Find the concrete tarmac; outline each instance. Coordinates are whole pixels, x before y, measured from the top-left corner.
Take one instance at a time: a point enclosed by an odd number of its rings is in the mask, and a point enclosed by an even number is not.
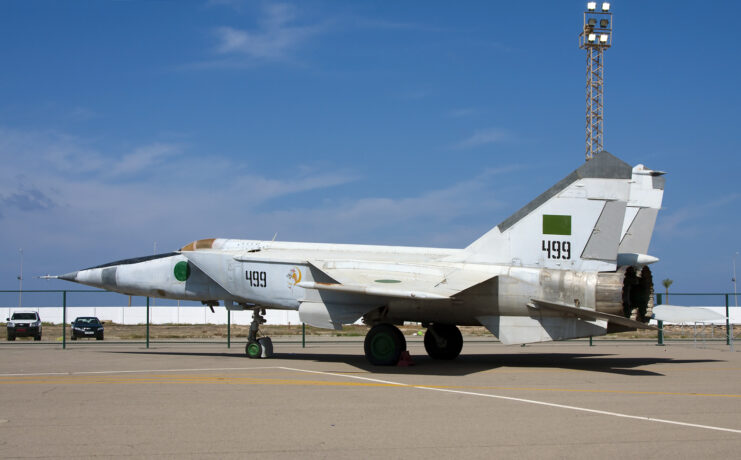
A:
[[[16,343],[0,346],[0,456],[7,458],[72,457],[203,458],[417,458],[444,457],[471,458],[606,458],[629,457],[664,458],[737,458],[741,450],[741,355],[718,342],[699,349],[691,343],[660,347],[650,343],[570,342],[511,347],[477,341],[466,341],[461,358],[447,363],[429,360],[419,340],[408,343],[415,366],[386,368],[367,365],[361,341],[342,341],[316,344],[275,343],[276,357],[254,361],[243,356],[243,345],[157,344],[146,350],[141,344],[117,345],[102,343],[76,344],[63,351],[59,345]]]

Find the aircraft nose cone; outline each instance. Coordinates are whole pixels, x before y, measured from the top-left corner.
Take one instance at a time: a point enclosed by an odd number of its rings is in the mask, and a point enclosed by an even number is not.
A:
[[[73,272],[58,276],[59,279],[75,282],[77,277],[78,271],[74,271],[76,272]]]

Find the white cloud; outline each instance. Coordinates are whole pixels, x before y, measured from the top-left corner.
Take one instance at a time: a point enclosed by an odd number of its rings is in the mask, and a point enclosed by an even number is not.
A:
[[[741,194],[734,193],[709,200],[705,203],[701,204],[692,204],[681,207],[673,211],[665,209],[659,213],[655,229],[656,233],[666,237],[692,237],[707,234],[708,230],[708,215],[717,210],[736,203],[741,198]],[[720,224],[712,226],[716,229],[720,227]]]
[[[500,128],[489,128],[487,129],[479,130],[467,138],[454,145],[454,148],[459,149],[466,149],[478,147],[484,145],[503,142],[511,140],[512,136],[509,132]]]
[[[379,196],[370,196],[352,200],[332,199],[317,206],[308,206],[270,211],[260,216],[263,221],[272,224],[269,230],[277,231],[284,237],[310,241],[385,244],[402,244],[420,246],[437,246],[448,247],[463,246],[493,227],[502,216],[496,216],[504,203],[493,189],[493,177],[519,168],[519,166],[508,166],[502,168],[486,170],[474,177],[439,189],[428,190],[419,194],[405,197]],[[293,233],[285,235],[285,229]],[[479,227],[472,223],[479,222]]]
[[[311,38],[323,31],[323,27],[319,25],[297,25],[298,13],[294,6],[286,4],[270,4],[263,7],[262,14],[258,21],[259,27],[255,30],[248,30],[225,26],[217,28],[213,31],[219,41],[215,49],[218,54],[229,56],[241,56],[253,60],[281,60],[287,58],[298,48]]]
[[[115,163],[108,174],[116,176],[117,175],[137,173],[151,167],[157,166],[171,157],[182,154],[182,151],[178,145],[156,142],[155,143],[137,148],[131,153],[122,156],[121,160]]]
[[[0,128],[0,155],[5,165],[0,171],[0,219],[4,244],[0,244],[0,253],[19,247],[29,248],[29,273],[38,274],[64,272],[121,258],[147,254],[156,240],[161,251],[173,250],[195,239],[213,237],[268,239],[277,232],[280,240],[397,244],[450,247],[464,246],[497,223],[502,204],[495,189],[501,186],[492,177],[511,171],[513,167],[487,170],[473,177],[444,187],[406,196],[371,191],[357,198],[347,198],[331,188],[352,182],[357,176],[351,172],[319,170],[310,166],[281,172],[281,176],[261,174],[227,158],[194,154],[185,146],[154,142],[135,148],[118,158],[94,147],[101,143],[59,133],[39,135]],[[82,158],[94,158],[95,167],[88,167],[85,173],[76,173],[63,161],[77,161]],[[9,262],[0,261],[0,274],[14,270]],[[33,266],[32,251],[44,260],[42,266]],[[64,153],[60,155],[57,142],[64,138]],[[313,192],[311,200],[304,198],[309,191]],[[14,138],[12,147],[5,141]],[[146,169],[147,174],[132,174]]]
[[[119,158],[92,148],[92,142],[59,133],[31,133],[0,128],[0,157],[5,165],[0,171],[0,217],[6,241],[25,240],[41,247],[63,245],[65,251],[93,248],[103,251],[111,241],[124,246],[137,239],[159,234],[158,240],[198,238],[223,232],[231,236],[245,236],[258,221],[256,209],[269,200],[293,194],[337,186],[355,180],[355,175],[340,171],[299,172],[285,171],[285,177],[267,177],[248,170],[246,166],[221,157],[189,154],[186,148],[178,145],[155,142],[135,148]],[[88,162],[82,173],[73,169],[84,160]]]

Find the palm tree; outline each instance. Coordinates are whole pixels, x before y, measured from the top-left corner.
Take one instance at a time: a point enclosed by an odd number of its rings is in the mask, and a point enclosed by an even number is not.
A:
[[[665,288],[666,292],[666,296],[665,303],[669,302],[668,301],[669,291],[669,287],[673,284],[673,280],[667,278],[663,280],[662,283]]]

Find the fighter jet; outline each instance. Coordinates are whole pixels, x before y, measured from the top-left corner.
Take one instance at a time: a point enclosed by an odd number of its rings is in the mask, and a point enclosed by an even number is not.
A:
[[[430,358],[448,360],[458,357],[464,343],[458,326],[484,326],[504,344],[521,344],[597,336],[613,332],[647,328],[653,304],[653,285],[649,264],[658,261],[647,252],[664,189],[663,173],[639,165],[634,168],[604,150],[463,249],[306,243],[213,238],[197,240],[171,253],[118,261],[62,275],[58,278],[129,295],[200,301],[211,307],[222,304],[229,310],[253,310],[253,320],[245,352],[251,359],[272,355],[270,338],[258,336],[266,309],[298,310],[302,323],[337,330],[360,319],[370,327],[364,342],[365,357],[373,365],[395,365],[407,344],[397,325],[415,321],[427,328],[423,343]]]

